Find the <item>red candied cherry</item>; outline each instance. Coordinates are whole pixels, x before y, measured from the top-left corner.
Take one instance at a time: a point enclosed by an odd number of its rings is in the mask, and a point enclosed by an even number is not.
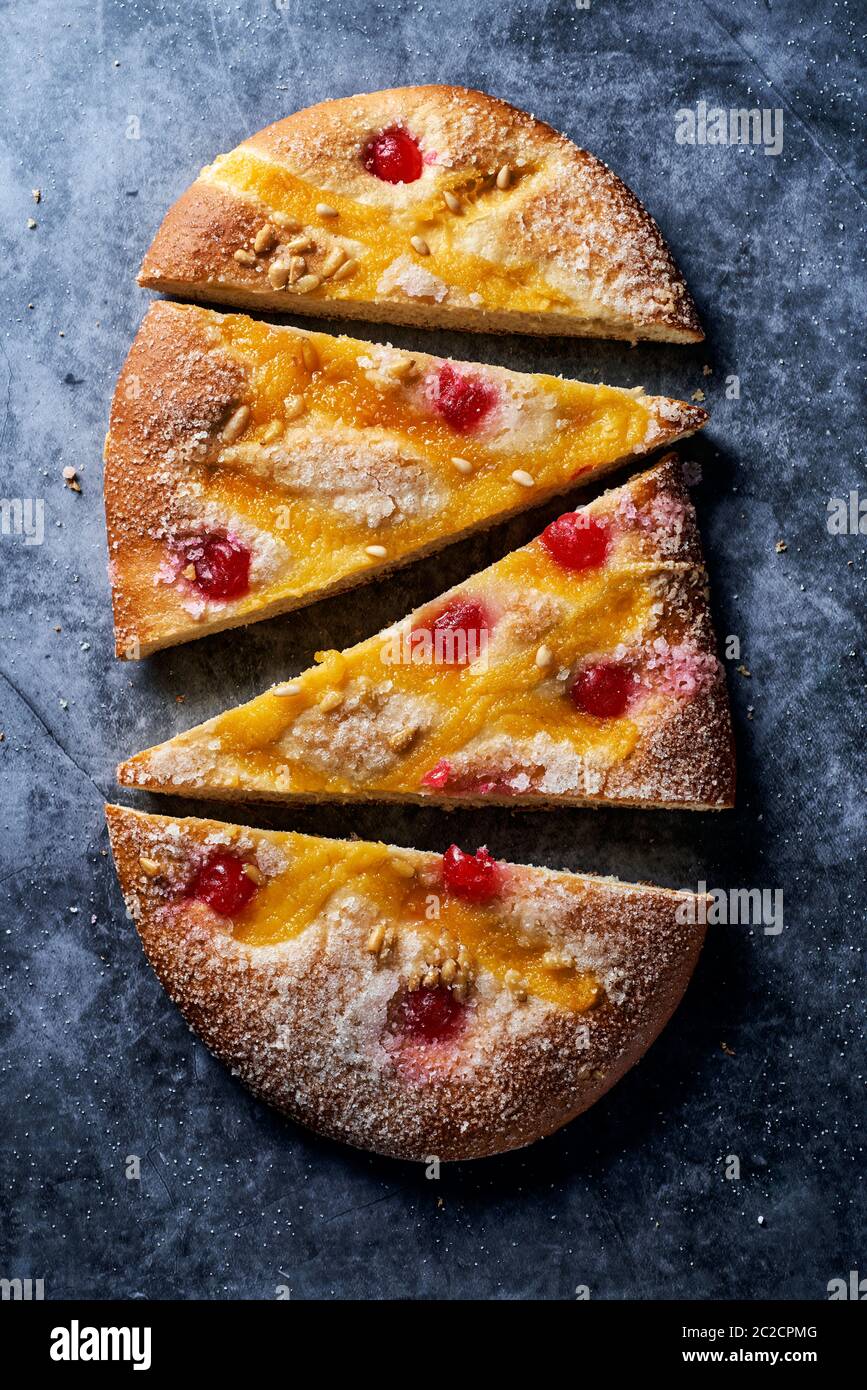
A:
[[[584,713],[603,719],[619,718],[625,714],[636,687],[634,673],[629,665],[613,660],[604,660],[583,667],[576,676],[570,689],[571,698],[577,709]]]
[[[215,532],[203,537],[197,537],[187,541],[184,547],[185,570],[191,564],[196,574],[189,577],[196,588],[208,598],[218,600],[236,599],[244,595],[250,587],[249,574],[252,556],[250,549],[238,539],[223,532]]]
[[[215,911],[226,917],[233,917],[242,911],[250,902],[256,891],[257,885],[249,875],[245,862],[227,851],[218,851],[207,859],[198,871],[189,888],[189,896],[205,902]]]
[[[414,182],[421,176],[423,165],[422,154],[417,140],[401,126],[395,125],[384,130],[368,142],[363,151],[362,161],[366,170],[381,180],[393,184]]]
[[[433,620],[414,629],[412,635],[426,633],[432,645],[432,656],[436,663],[446,665],[465,665],[480,655],[490,627],[489,619],[484,605],[476,599],[459,595],[449,601]]]
[[[497,393],[494,386],[475,376],[458,373],[450,363],[444,363],[439,370],[432,399],[435,408],[454,431],[465,435],[476,428],[497,402]]]
[[[611,533],[608,526],[581,512],[571,512],[562,515],[547,526],[541,535],[542,543],[558,563],[567,570],[578,571],[599,567],[605,562],[611,543]]]
[[[446,787],[451,777],[452,765],[447,759],[442,758],[433,767],[423,774],[420,785],[440,791]]]
[[[405,1040],[438,1043],[451,1040],[457,1035],[463,1023],[466,1007],[451,991],[442,986],[423,987],[404,993],[398,1001],[393,1020],[396,1032]]]
[[[485,846],[479,848],[475,855],[463,852],[456,844],[452,844],[443,855],[443,876],[446,887],[454,896],[478,903],[489,901],[499,893],[502,871]]]

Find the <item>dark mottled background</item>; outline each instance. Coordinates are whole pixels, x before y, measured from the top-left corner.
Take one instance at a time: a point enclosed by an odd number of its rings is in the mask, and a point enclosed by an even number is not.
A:
[[[17,1],[3,10],[0,68],[5,105],[0,156],[2,342],[0,405],[4,495],[45,499],[45,544],[2,535],[0,940],[4,950],[1,1276],[44,1277],[47,1296],[271,1298],[280,1284],[306,1297],[570,1298],[581,1283],[596,1297],[825,1298],[828,1279],[867,1264],[864,1236],[863,877],[863,639],[865,536],[828,534],[827,500],[864,484],[860,388],[864,355],[863,111],[857,108],[857,6],[795,0],[668,3],[487,0],[364,3]],[[531,109],[610,162],[657,216],[694,290],[709,333],[702,349],[427,335],[423,347],[683,395],[705,390],[713,424],[691,452],[705,467],[698,495],[720,633],[738,636],[746,675],[727,662],[742,769],[738,810],[721,816],[619,812],[438,814],[434,809],[250,810],[253,822],[429,846],[487,841],[499,855],[671,884],[782,888],[786,929],[776,937],[742,926],[714,928],[687,1000],[653,1051],[600,1105],[550,1140],[514,1156],[446,1169],[437,1183],[413,1168],[320,1142],[257,1104],[190,1035],[145,964],[113,878],[102,815],[117,757],[167,736],[307,665],[315,648],[353,642],[536,532],[541,518],[529,516],[356,594],[130,666],[113,661],[101,493],[101,449],[114,380],[149,298],[133,281],[137,265],[165,210],[205,163],[269,121],[325,97],[423,80],[477,85]],[[784,151],[676,144],[675,111],[699,102],[783,109]],[[63,488],[63,466],[79,469],[82,495]],[[725,1155],[740,1156],[741,1180],[725,1181]],[[141,1181],[125,1178],[128,1154],[141,1156]],[[725,378],[740,377],[740,399],[726,399]],[[420,335],[395,329],[392,340],[412,346]]]

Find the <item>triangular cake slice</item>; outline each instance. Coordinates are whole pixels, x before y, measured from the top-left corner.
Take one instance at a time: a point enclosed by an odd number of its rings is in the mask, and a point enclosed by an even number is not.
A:
[[[485,848],[470,855],[451,845],[444,855],[372,843],[263,831],[198,819],[173,820],[109,805],[106,816],[123,894],[155,973],[196,1033],[257,1094],[309,1128],[354,1145],[403,1159],[480,1157],[525,1145],[555,1130],[595,1102],[639,1059],[667,1022],[686,988],[703,942],[704,900],[688,893],[496,861]]]
[[[251,701],[120,765],[122,783],[156,791],[220,798],[404,800],[449,804],[603,803],[716,810],[734,803],[734,755],[724,674],[718,660],[695,516],[678,461],[673,457],[579,511],[564,514],[537,538],[374,637],[344,651],[319,653],[319,664]]]
[[[169,211],[141,266],[139,284],[164,293],[243,307],[473,330],[695,342],[704,338],[692,298],[656,224],[630,189],[599,160],[529,114],[480,92],[449,86],[422,86],[383,91],[320,103],[273,124],[210,164]]]
[[[132,658],[221,629],[265,618],[354,585],[606,471],[627,457],[645,454],[701,428],[708,416],[698,407],[668,398],[434,357],[162,302],[150,308],[116,386],[106,447],[105,497],[118,655]]]

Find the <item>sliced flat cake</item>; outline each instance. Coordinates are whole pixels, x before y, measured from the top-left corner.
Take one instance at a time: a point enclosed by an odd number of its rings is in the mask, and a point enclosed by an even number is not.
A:
[[[257,1094],[308,1127],[354,1145],[404,1159],[471,1159],[525,1145],[553,1131],[592,1104],[639,1059],[675,1010],[692,973],[705,933],[692,895],[496,861],[484,848],[472,856],[451,845],[444,855],[370,843],[261,831],[197,819],[173,820],[108,806],[107,819],[121,888],[149,959],[166,990],[203,1041]]]
[[[269,126],[208,166],[170,210],[143,262],[140,284],[173,295],[242,307],[476,330],[694,342],[703,337],[693,301],[656,224],[633,193],[603,163],[533,116],[480,92],[450,85],[401,88],[323,102]]]

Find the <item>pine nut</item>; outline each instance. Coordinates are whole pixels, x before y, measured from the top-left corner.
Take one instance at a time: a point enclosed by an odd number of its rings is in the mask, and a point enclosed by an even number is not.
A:
[[[499,169],[496,178],[496,187],[504,191],[510,187],[512,180],[512,171],[510,165],[506,164]]]
[[[358,267],[358,261],[354,258],[350,258],[344,262],[334,274],[332,278],[337,281],[345,279],[354,274]]]
[[[319,276],[315,274],[307,274],[300,277],[295,283],[294,288],[302,294],[306,294],[318,288],[321,284],[321,280]]]
[[[415,869],[413,865],[406,860],[394,857],[390,861],[391,867],[396,874],[400,877],[408,879],[415,876]]]
[[[281,433],[281,426],[277,420],[272,420],[266,427],[261,440],[262,444],[266,445],[275,441]]]
[[[225,424],[222,431],[222,438],[225,443],[233,443],[242,433],[249,422],[251,413],[248,405],[244,404],[236,409]]]
[[[305,233],[291,239],[286,245],[286,250],[294,254],[306,252],[310,251],[314,249],[314,243]]]
[[[254,250],[257,254],[262,254],[270,250],[276,240],[276,234],[274,229],[269,223],[265,223],[257,232],[253,242]]]
[[[412,745],[417,735],[418,729],[412,726],[407,726],[389,735],[386,736],[386,741],[391,749],[397,753],[403,753]]]
[[[550,648],[545,644],[541,644],[537,651],[535,658],[535,663],[538,668],[543,669],[547,668],[553,663],[554,655]]]
[[[452,460],[453,465],[459,472],[466,475],[472,473],[473,469],[472,463],[468,460],[459,456],[454,456]]]
[[[369,953],[378,955],[384,943],[385,935],[385,927],[381,922],[370,933],[365,944],[365,950]]]
[[[417,364],[411,356],[393,358],[387,365],[388,374],[393,377],[400,379],[407,377],[413,370]]]
[[[517,484],[523,487],[529,488],[535,486],[535,480],[526,470],[516,469],[511,474],[511,479]]]
[[[256,865],[249,863],[245,863],[242,871],[255,885],[260,886],[264,881],[264,877]]]
[[[450,190],[446,190],[443,195],[446,206],[452,213],[461,214],[463,210],[463,206],[458,197]]]
[[[419,235],[415,235],[410,238],[410,243],[412,247],[419,255],[426,256],[430,254],[430,249],[426,240]]]
[[[333,218],[338,216],[338,210],[328,203],[322,202],[316,204],[316,212],[320,217],[327,218]]]
[[[346,259],[346,254],[342,247],[334,246],[327,254],[319,272],[324,279],[330,278]]]
[[[296,696],[301,693],[301,687],[297,683],[287,682],[276,686],[272,688],[271,694],[280,698]]]
[[[282,261],[275,260],[269,267],[267,273],[269,281],[273,288],[278,289],[283,289],[287,283],[290,272],[290,268],[288,264]]]
[[[161,866],[158,861],[152,859],[144,856],[140,856],[139,863],[142,870],[148,877],[154,877],[159,875],[162,871]]]
[[[247,267],[253,267],[256,263],[256,257],[249,251],[243,248],[235,251],[233,257],[236,262]]]
[[[387,551],[384,546],[377,544],[373,544],[365,547],[365,553],[370,557],[376,559],[384,559],[387,555]]]
[[[332,690],[325,693],[319,702],[319,707],[322,712],[327,714],[334,711],[342,705],[344,697],[339,691]]]
[[[303,395],[289,395],[284,399],[285,417],[287,421],[295,420],[305,413],[307,408]]]
[[[311,373],[317,370],[321,365],[320,359],[315,346],[309,339],[305,338],[301,340],[300,348],[303,364],[307,371]]]

